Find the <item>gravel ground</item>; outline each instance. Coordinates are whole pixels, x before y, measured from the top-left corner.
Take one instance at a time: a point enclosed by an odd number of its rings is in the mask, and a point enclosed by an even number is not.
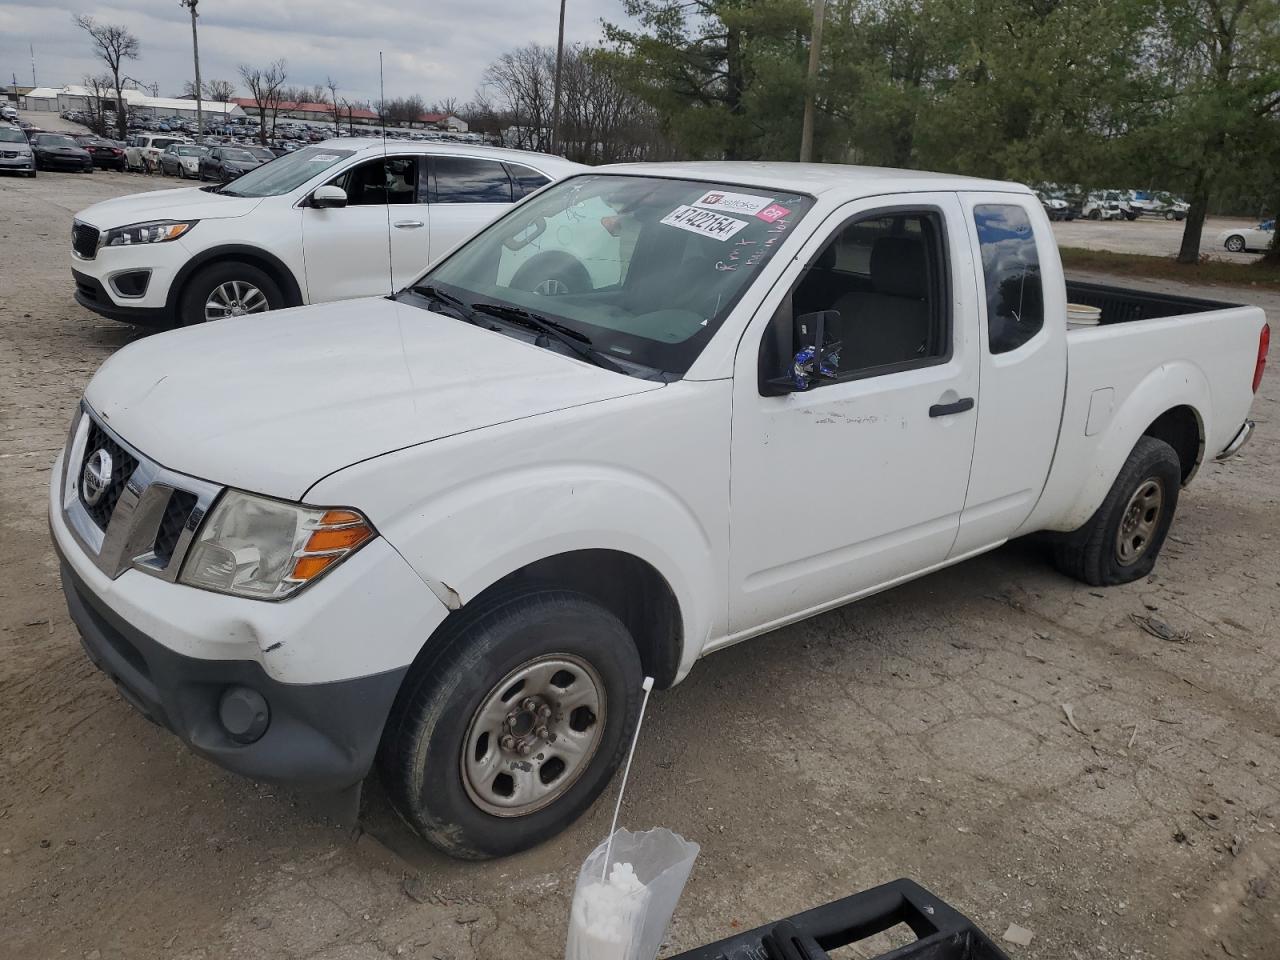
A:
[[[1173,256],[1178,254],[1184,227],[1182,222],[1142,217],[1134,221],[1094,221],[1082,220],[1054,222],[1052,226],[1059,245],[1088,249],[1159,256]],[[1258,259],[1258,253],[1234,253],[1227,251],[1218,240],[1219,233],[1231,227],[1255,226],[1257,221],[1238,218],[1208,217],[1204,225],[1200,247],[1201,254],[1226,261],[1248,263]]]
[[[1273,372],[1254,408],[1262,426],[1244,456],[1227,465],[1207,464],[1188,492],[1155,576],[1143,583],[1098,592],[1056,575],[1036,546],[1025,542],[708,658],[680,688],[656,696],[636,758],[622,821],[633,827],[670,826],[703,846],[670,936],[668,953],[903,875],[927,885],[998,937],[1013,922],[1035,932],[1030,947],[1006,946],[1013,958],[1274,958],[1280,935],[1280,590],[1280,469],[1279,378]],[[452,863],[411,842],[374,787],[367,792],[366,832],[350,833],[317,820],[290,795],[220,772],[134,713],[85,659],[63,605],[44,518],[47,474],[77,397],[98,363],[138,334],[82,312],[72,301],[67,248],[71,213],[92,200],[157,185],[140,177],[103,173],[0,180],[0,384],[0,954],[16,957],[151,958],[520,958],[561,956],[567,907],[579,863],[606,831],[613,802],[604,800],[562,837],[519,857],[483,864]],[[1137,629],[1129,615],[1153,614],[1189,636],[1172,644]],[[1246,295],[1280,318],[1280,297],[1252,292]],[[1119,234],[1147,224],[1076,226]]]

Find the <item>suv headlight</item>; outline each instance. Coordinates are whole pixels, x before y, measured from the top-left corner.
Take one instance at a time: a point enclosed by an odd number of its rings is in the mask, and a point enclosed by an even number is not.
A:
[[[204,521],[182,568],[179,582],[199,588],[251,598],[272,600],[285,598],[336,566],[378,534],[364,516],[351,508],[308,507],[228,489]]]
[[[166,220],[141,223],[112,229],[108,231],[103,246],[129,245],[170,241],[182,236],[199,221],[170,221]]]

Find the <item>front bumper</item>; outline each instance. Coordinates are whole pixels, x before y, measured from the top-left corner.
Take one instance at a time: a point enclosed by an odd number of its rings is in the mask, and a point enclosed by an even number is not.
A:
[[[167,306],[149,307],[136,305],[142,298],[121,299],[118,303],[98,278],[73,268],[72,272],[75,283],[74,298],[79,305],[108,319],[147,327],[162,327],[174,325],[174,316]],[[148,290],[152,286],[148,280]],[[131,273],[137,271],[121,271]]]
[[[33,156],[28,155],[9,158],[0,156],[0,171],[32,171],[36,169],[35,161]]]
[[[351,680],[317,684],[285,684],[270,677],[259,663],[251,660],[206,660],[180,655],[128,623],[98,599],[63,557],[61,569],[63,593],[89,659],[112,680],[123,698],[148,719],[173,732],[199,754],[230,771],[260,781],[323,792],[340,791],[361,781],[370,769],[385,721],[408,667]],[[261,696],[267,706],[267,726],[259,739],[243,744],[225,727],[219,711],[225,692],[244,688]]]

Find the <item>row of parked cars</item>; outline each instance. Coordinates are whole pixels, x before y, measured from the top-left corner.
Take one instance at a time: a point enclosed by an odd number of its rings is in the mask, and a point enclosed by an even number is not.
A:
[[[1078,186],[1049,184],[1042,184],[1035,187],[1037,196],[1050,219],[1056,221],[1071,221],[1076,219],[1133,221],[1143,216],[1160,218],[1171,221],[1182,221],[1190,207],[1185,200],[1165,191],[1127,190],[1106,189],[1084,192]]]

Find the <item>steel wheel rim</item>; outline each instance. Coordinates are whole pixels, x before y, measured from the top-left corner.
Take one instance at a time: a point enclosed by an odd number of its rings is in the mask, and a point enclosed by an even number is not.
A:
[[[1158,528],[1163,510],[1164,492],[1162,482],[1155,478],[1149,478],[1140,483],[1123,511],[1116,539],[1115,550],[1117,562],[1122,566],[1129,566],[1135,563],[1147,552]]]
[[[463,784],[470,799],[484,812],[504,818],[527,816],[559,800],[585,772],[600,745],[606,721],[606,693],[599,673],[586,661],[570,654],[554,654],[532,659],[506,676],[483,697],[471,720],[462,745],[461,770]]]
[[[246,281],[232,280],[220,284],[213,289],[208,296],[204,308],[204,318],[206,322],[252,313],[264,312],[270,308],[265,294],[254,285]]]

